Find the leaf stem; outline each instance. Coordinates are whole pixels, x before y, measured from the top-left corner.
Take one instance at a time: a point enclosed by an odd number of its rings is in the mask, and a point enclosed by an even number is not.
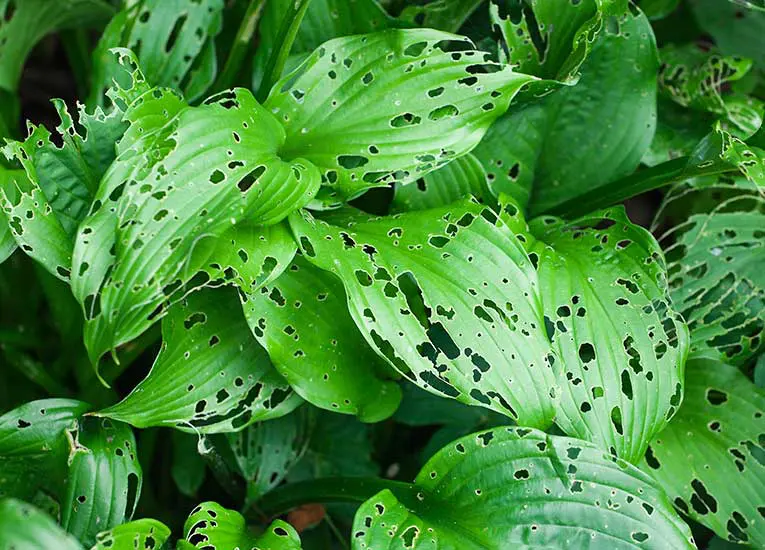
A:
[[[229,88],[235,85],[242,66],[243,60],[257,28],[261,16],[267,0],[250,0],[249,4],[235,37],[227,59],[223,68],[212,88],[215,93]]]
[[[406,506],[411,508],[416,506],[419,501],[417,497],[420,490],[417,486],[411,483],[372,477],[330,477],[318,479],[308,480],[281,486],[266,494],[257,504],[256,511],[265,516],[270,517],[279,515],[301,505],[311,503],[328,503],[341,502],[362,503],[369,499],[382,490],[389,489]]]
[[[291,50],[298,31],[311,0],[294,0],[290,3],[280,26],[276,41],[277,47],[271,52],[265,68],[263,80],[258,90],[258,101],[264,102],[268,96],[272,87],[280,78]]]

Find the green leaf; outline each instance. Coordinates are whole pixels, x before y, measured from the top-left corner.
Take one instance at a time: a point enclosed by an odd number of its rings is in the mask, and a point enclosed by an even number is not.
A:
[[[363,421],[374,422],[387,418],[394,412],[400,401],[400,388],[392,380],[386,364],[367,345],[348,312],[343,286],[335,276],[315,267],[302,258],[296,257],[290,268],[272,283],[265,286],[258,292],[247,296],[243,306],[248,323],[255,337],[267,351],[275,367],[299,395],[314,405],[332,411],[356,415]]]
[[[652,441],[641,467],[662,485],[677,507],[693,519],[712,529],[721,537],[731,541],[761,547],[765,544],[765,523],[763,519],[763,496],[765,490],[765,450],[762,419],[765,411],[765,393],[736,369],[717,360],[704,358],[688,361],[685,398],[679,412],[667,428]]]
[[[512,547],[537,548],[694,548],[689,528],[673,511],[669,499],[652,479],[624,461],[614,458],[584,441],[549,435],[532,429],[507,427],[476,433],[458,440],[441,450],[422,469],[414,482],[420,490],[413,502],[400,502],[390,490],[385,489],[359,507],[354,523],[354,548],[384,549],[401,548],[495,549]]]
[[[617,19],[618,25],[607,25],[600,34],[587,58],[581,65],[581,77],[576,86],[565,87],[536,101],[509,112],[494,124],[473,153],[486,168],[494,194],[504,193],[510,195],[535,215],[549,210],[588,191],[606,188],[609,183],[632,172],[649,146],[654,133],[656,110],[656,79],[658,64],[655,42],[649,22],[642,14],[629,12],[626,16]]]
[[[391,207],[391,212],[403,212],[433,208],[447,205],[460,199],[473,196],[491,205],[497,204],[487,184],[487,175],[481,163],[470,153],[449,163],[417,180],[416,184],[404,185],[397,185]]]
[[[101,411],[97,415],[129,423],[137,427],[169,426],[191,433],[215,433],[239,430],[253,422],[285,415],[302,402],[272,365],[265,351],[252,337],[233,288],[197,291],[171,308],[162,323],[163,346],[148,376],[120,403]]]
[[[765,68],[762,56],[762,49],[765,42],[765,14],[759,11],[745,9],[735,3],[716,0],[694,0],[689,5],[699,27],[713,38],[716,46],[726,55],[738,55],[752,59],[759,68]]]
[[[302,156],[321,169],[326,186],[321,197],[324,206],[331,206],[373,187],[384,186],[392,182],[409,183],[444,164],[468,152],[476,145],[493,121],[504,112],[519,88],[532,80],[488,59],[490,54],[478,51],[467,38],[429,29],[386,31],[368,35],[335,39],[318,48],[296,71],[287,76],[274,87],[265,104],[283,124],[287,139],[280,152],[288,158]]]
[[[171,95],[155,91],[132,105],[124,115],[132,123],[121,143],[120,153],[101,183],[92,211],[80,226],[75,247],[71,289],[84,308],[86,317],[85,340],[92,362],[96,362],[103,353],[141,334],[159,317],[166,306],[181,297],[194,271],[188,267],[199,239],[221,237],[241,222],[251,226],[276,224],[291,211],[307,203],[319,188],[319,173],[313,165],[301,159],[282,161],[285,134],[278,121],[243,88],[212,96],[200,107],[185,107]]]
[[[302,457],[307,450],[316,419],[312,409],[308,407],[302,407],[293,413],[280,418],[254,424],[239,432],[226,436],[237,464],[239,472],[244,478],[247,484],[247,502],[251,504],[282,482],[290,470]]]
[[[716,117],[711,114],[707,114],[681,107],[669,99],[660,97],[658,101],[657,112],[658,113],[656,131],[649,149],[644,155],[640,162],[649,166],[654,166],[673,159],[691,155],[699,143],[712,129]]]
[[[682,399],[683,368],[689,347],[688,331],[681,317],[672,310],[666,282],[666,267],[659,245],[648,231],[631,223],[621,208],[599,212],[567,222],[554,218],[546,217],[531,221],[531,232],[538,240],[529,239],[529,256],[537,267],[547,329],[561,367],[558,373],[562,394],[557,410],[556,423],[570,436],[594,442],[601,448],[630,462],[640,460],[651,438],[663,428],[676,411]]]
[[[171,535],[170,529],[162,523],[153,519],[140,519],[117,526],[109,530],[99,533],[96,538],[96,543],[91,550],[135,550],[140,548],[160,550]]]
[[[482,4],[484,0],[428,0],[424,3],[406,5],[397,19],[402,22],[411,24],[421,27],[432,28],[450,32],[457,32],[474,11]]]
[[[217,71],[214,40],[221,28],[224,0],[144,0],[116,14],[105,31],[94,53],[94,85],[89,103],[100,102],[115,76],[113,57],[109,51],[116,46],[130,48],[135,54],[147,79],[152,85],[175,88],[182,92],[188,101],[194,101],[211,85]]]
[[[136,454],[135,438],[129,426],[106,419],[86,418],[79,423],[79,429],[70,433],[71,449],[68,461],[69,468],[67,476],[66,487],[61,503],[61,525],[86,545],[94,544],[97,533],[129,521],[133,514],[141,492],[142,472]]]
[[[45,549],[68,550],[82,550],[82,546],[72,537],[57,525],[51,517],[37,508],[25,502],[10,498],[2,498],[0,502],[0,533],[2,533],[2,540],[3,548],[18,550],[36,550]]]
[[[360,214],[332,223],[296,214],[289,219],[305,257],[314,264],[337,275],[344,283],[351,315],[369,344],[412,382],[436,394],[473,405],[483,406],[518,420],[519,424],[546,427],[552,422],[555,380],[537,287],[536,274],[519,241],[491,209],[467,200],[446,207],[376,219]]]
[[[301,550],[300,539],[293,527],[281,520],[275,520],[267,530],[260,536],[255,536],[249,533],[242,515],[233,510],[229,510],[213,502],[205,502],[195,508],[184,524],[185,540],[179,541],[178,550],[188,550],[196,548],[214,550],[226,550],[237,548],[256,550]]]
[[[17,248],[17,244],[4,211],[0,209],[0,264],[1,264],[10,257]],[[4,189],[8,184],[6,183],[11,174],[8,170],[0,167],[0,189]]]
[[[47,35],[55,31],[75,27],[90,27],[108,19],[113,12],[113,8],[106,2],[101,0],[0,0],[0,76],[0,87],[15,93],[27,57],[37,43]]]
[[[675,11],[680,3],[680,0],[642,0],[640,3],[640,7],[649,19],[654,20],[662,19]]]
[[[709,354],[732,365],[743,365],[761,349],[765,332],[765,273],[762,268],[765,257],[762,241],[765,236],[765,199],[756,191],[748,191],[744,183],[733,186],[720,184],[707,187],[687,185],[676,188],[670,193],[654,225],[672,223],[661,238],[669,264],[668,279],[673,303],[688,322],[691,336],[691,353],[696,354]],[[672,213],[680,207],[680,219]]]
[[[206,464],[198,451],[198,439],[195,435],[187,434],[177,431],[172,432],[172,463],[170,468],[171,476],[181,494],[190,497],[194,497],[205,480],[206,472]]]

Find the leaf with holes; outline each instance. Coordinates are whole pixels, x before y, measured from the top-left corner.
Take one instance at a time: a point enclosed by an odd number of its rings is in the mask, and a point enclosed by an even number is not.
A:
[[[487,185],[486,173],[480,162],[470,153],[449,163],[417,180],[416,184],[404,185],[397,185],[391,207],[392,212],[404,212],[416,210],[423,210],[443,206],[472,195],[490,205],[495,205],[496,201]]]
[[[657,72],[658,63],[654,36],[648,20],[640,13],[629,12],[603,28],[581,68],[581,77],[576,86],[565,87],[537,101],[511,110],[494,124],[474,152],[487,170],[490,185],[497,196],[501,192],[512,196],[534,215],[550,211],[585,192],[602,187],[634,170],[650,144],[655,129]]]
[[[416,494],[399,496],[386,489],[362,504],[354,520],[354,548],[379,550],[397,548],[499,549],[514,546],[549,548],[583,548],[588,547],[674,549],[695,549],[689,529],[674,511],[668,498],[653,480],[633,466],[583,441],[550,435],[532,429],[508,427],[479,432],[457,440],[441,450],[422,468],[415,481]]]
[[[716,45],[725,55],[737,55],[751,58],[760,69],[765,68],[765,63],[762,57],[762,48],[765,43],[765,14],[755,10],[744,9],[742,4],[748,3],[748,0],[719,1],[715,0],[693,0],[689,5],[696,22],[701,29],[713,38]]]
[[[641,467],[663,485],[678,509],[730,541],[761,547],[765,544],[765,420],[765,393],[736,369],[715,359],[690,359],[687,370],[685,399],[679,412],[667,428],[652,441]]]
[[[364,421],[375,422],[387,418],[394,412],[400,401],[400,387],[394,382],[386,364],[367,345],[348,312],[342,283],[333,275],[319,269],[300,257],[296,257],[290,268],[270,284],[265,286],[258,292],[247,296],[243,306],[248,323],[255,337],[267,351],[275,367],[299,395],[316,406],[336,412],[357,415]]]
[[[561,366],[557,376],[563,389],[555,421],[569,435],[594,442],[602,448],[630,462],[640,460],[651,437],[664,428],[682,401],[683,366],[688,352],[688,331],[681,317],[673,311],[666,283],[666,267],[658,243],[646,230],[631,223],[622,209],[614,208],[568,222],[548,217],[532,220],[528,248],[530,258],[537,267],[547,330]]]
[[[265,105],[283,125],[287,138],[281,152],[286,158],[305,157],[323,172],[322,202],[325,206],[337,204],[372,187],[385,186],[391,182],[408,183],[468,152],[476,145],[493,121],[505,111],[516,92],[534,78],[512,72],[509,68],[489,60],[489,54],[477,50],[467,38],[430,29],[386,31],[367,35],[335,39],[322,45],[297,69],[275,85]]]
[[[159,521],[151,519],[140,519],[116,526],[109,530],[99,533],[96,538],[96,542],[91,550],[135,550],[140,548],[149,549],[161,549],[170,536],[170,529]]]
[[[726,185],[721,183],[710,187],[690,186],[679,187],[669,194],[664,205],[664,214],[660,214],[655,223],[656,227],[668,221],[674,225],[661,237],[669,264],[668,279],[673,302],[687,321],[691,335],[691,353],[696,354],[710,354],[731,364],[743,365],[761,349],[765,335],[765,273],[762,268],[765,257],[765,198],[756,191],[747,189],[746,184]],[[672,211],[679,206],[683,217],[673,219]]]
[[[221,237],[241,222],[251,226],[273,225],[310,200],[319,187],[319,172],[311,163],[298,159],[287,162],[279,157],[285,134],[277,120],[255,101],[251,93],[241,88],[214,96],[198,107],[186,107],[172,95],[154,91],[132,105],[124,115],[131,123],[118,156],[101,183],[92,211],[79,228],[74,252],[72,290],[86,311],[85,341],[92,361],[96,363],[103,353],[141,334],[175,301],[195,285],[189,265],[199,240]],[[264,256],[274,256],[269,250]]]
[[[521,425],[547,427],[554,416],[555,377],[546,336],[536,274],[519,241],[491,209],[468,199],[445,207],[376,219],[359,213],[331,223],[296,213],[289,219],[304,255],[310,262],[337,275],[344,283],[351,315],[371,347],[412,382],[436,394],[473,405],[484,406],[518,420]]]
[[[182,91],[189,102],[199,98],[211,84],[217,71],[214,39],[220,30],[224,0],[145,0],[124,9],[114,16],[104,33],[94,53],[94,83],[89,103],[100,102],[115,76],[113,57],[110,52],[112,47],[129,47],[135,54],[147,79],[152,85],[171,87]]]
[[[234,289],[208,289],[193,294],[171,308],[162,323],[163,346],[148,376],[121,402],[97,413],[101,416],[128,423],[137,427],[169,426],[192,433],[219,433],[239,430],[253,422],[285,415],[301,403],[301,399],[294,393],[287,382],[274,368],[266,352],[253,337],[242,314]]]
[[[28,503],[11,498],[0,498],[0,533],[2,533],[2,540],[3,548],[18,550],[54,549],[58,550],[83,550],[77,540],[63,530],[49,515]]]
[[[79,422],[79,429],[67,431],[71,448],[68,460],[68,471],[65,490],[61,502],[61,525],[86,545],[94,544],[97,533],[131,520],[141,492],[143,475],[136,454],[135,436],[129,426],[106,419],[86,417]]]
[[[275,520],[262,535],[256,536],[250,533],[241,514],[233,510],[226,509],[214,502],[205,502],[196,507],[189,516],[184,525],[185,539],[178,542],[178,550],[191,550],[197,548],[208,550],[226,550],[236,548],[246,548],[254,550],[300,550],[301,546],[299,537],[293,527],[281,520]]]

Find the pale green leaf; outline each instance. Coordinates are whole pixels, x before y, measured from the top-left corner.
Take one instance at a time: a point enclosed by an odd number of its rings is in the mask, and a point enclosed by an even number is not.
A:
[[[97,413],[102,416],[129,423],[137,427],[169,426],[192,433],[215,433],[239,430],[252,422],[283,416],[300,404],[301,400],[272,365],[269,357],[253,337],[245,321],[234,289],[209,289],[194,293],[171,308],[162,323],[163,346],[150,373],[123,401]]]
[[[370,349],[348,313],[343,285],[335,276],[316,267],[302,258],[296,257],[292,265],[272,283],[247,297],[243,305],[246,318],[252,332],[268,353],[275,367],[299,395],[314,405],[332,411],[358,415],[363,421],[374,422],[387,418],[394,412],[400,401],[400,388],[391,378],[386,363]]]
[[[661,484],[680,510],[727,540],[759,547],[765,546],[765,397],[765,393],[736,369],[717,359],[691,359],[687,367],[685,397],[680,411],[666,429],[652,441],[641,467]]]
[[[289,219],[305,257],[314,264],[337,275],[345,286],[351,315],[369,344],[412,382],[436,394],[473,405],[484,406],[518,420],[519,424],[546,427],[552,422],[555,379],[544,324],[536,274],[519,241],[491,209],[468,199],[445,207],[381,218],[358,215],[331,223],[296,214]]]
[[[82,546],[70,535],[58,526],[54,519],[34,506],[25,502],[10,498],[2,498],[0,502],[0,532],[2,539],[0,546],[5,550],[39,550],[44,549],[67,550],[82,550]]]
[[[321,169],[325,186],[321,198],[324,205],[330,206],[357,195],[369,188],[387,185],[392,182],[409,183],[444,164],[470,151],[479,141],[493,121],[505,112],[516,91],[534,78],[512,72],[508,67],[489,60],[489,54],[477,50],[467,38],[430,29],[386,31],[367,35],[336,39],[322,45],[297,69],[275,85],[265,105],[285,127],[286,141],[280,152],[288,158],[304,157]]]
[[[453,442],[436,454],[421,470],[415,481],[418,492],[416,497],[401,501],[387,488],[361,505],[356,515],[353,530],[353,547],[360,550],[409,549],[479,550],[509,548],[597,548],[694,549],[689,528],[674,511],[668,498],[655,482],[636,468],[583,441],[550,435],[526,428],[497,428],[470,435]]]
[[[116,526],[109,530],[99,533],[96,538],[96,543],[90,550],[132,550],[145,549],[160,550],[170,536],[170,529],[162,523],[153,519],[140,519]]]
[[[94,545],[97,533],[129,521],[132,516],[140,494],[143,480],[141,466],[136,455],[136,445],[135,438],[129,426],[106,419],[86,418],[79,422],[79,429],[67,432],[71,444],[65,490],[61,502],[61,525],[86,545]]]
[[[495,123],[473,153],[484,165],[491,180],[490,184],[496,196],[501,192],[512,196],[534,215],[551,210],[565,201],[574,199],[585,192],[597,189],[632,172],[649,146],[655,129],[657,72],[658,62],[654,37],[648,20],[642,14],[630,12],[617,20],[617,25],[607,25],[599,35],[581,68],[581,78],[575,86],[565,87],[534,102],[510,111]]]

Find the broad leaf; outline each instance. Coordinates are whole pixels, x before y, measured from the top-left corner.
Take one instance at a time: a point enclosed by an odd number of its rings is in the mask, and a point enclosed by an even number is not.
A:
[[[91,550],[116,550],[161,549],[170,536],[170,529],[162,523],[153,519],[140,519],[116,526],[109,530],[99,533],[96,538],[96,542]]]
[[[345,286],[351,315],[370,345],[411,381],[428,391],[469,404],[487,407],[518,420],[519,424],[546,427],[552,422],[555,381],[537,285],[536,274],[519,241],[491,209],[468,199],[445,207],[382,218],[373,218],[360,214],[332,223],[295,214],[289,219],[305,257],[314,264],[337,275]]]
[[[49,33],[68,28],[93,26],[108,19],[113,12],[113,8],[105,0],[0,0],[0,76],[0,88],[12,91],[16,90],[27,57],[36,44]]]
[[[670,194],[655,225],[669,221],[675,225],[662,236],[669,265],[668,279],[673,302],[687,321],[691,334],[691,352],[695,354],[711,353],[729,364],[742,365],[761,348],[765,334],[765,273],[762,268],[765,257],[765,249],[762,245],[765,237],[765,199],[758,192],[747,190],[744,183],[735,186],[717,185],[708,188],[688,186],[680,187]],[[679,205],[681,218],[673,220]]]
[[[178,542],[178,550],[190,550],[196,548],[208,550],[227,550],[235,548],[257,550],[301,550],[300,539],[293,527],[281,520],[275,520],[267,530],[260,536],[255,536],[248,531],[244,518],[236,511],[227,509],[214,502],[205,502],[196,507],[189,516],[184,525],[185,539]]]
[[[487,175],[481,163],[470,153],[449,163],[417,180],[416,184],[404,185],[397,185],[391,208],[392,212],[403,212],[433,208],[446,205],[471,195],[491,205],[496,203],[487,184]]]
[[[716,118],[714,114],[697,111],[684,108],[669,99],[660,97],[657,104],[657,122],[656,131],[649,149],[640,161],[650,167],[676,158],[690,155],[698,145],[712,130]]]
[[[48,515],[37,508],[25,502],[10,498],[1,498],[0,503],[0,532],[2,536],[3,548],[18,550],[36,550],[45,549],[68,550],[82,550],[82,546],[72,536],[67,533]]]
[[[470,15],[480,7],[484,0],[426,0],[428,1],[405,6],[398,18],[400,21],[423,27],[432,28],[450,32],[457,32]]]
[[[172,431],[172,463],[170,467],[171,476],[179,492],[185,496],[194,497],[197,493],[205,480],[207,470],[205,461],[198,451],[199,441],[197,435],[184,433],[179,431]]]
[[[748,0],[725,1],[713,0],[693,0],[689,5],[699,27],[713,38],[717,47],[726,55],[736,55],[751,58],[760,69],[765,68],[765,63],[762,56],[762,49],[765,42],[765,13],[753,10],[748,10],[740,5]]]
[[[505,111],[519,88],[533,79],[489,60],[489,54],[478,51],[467,38],[429,29],[395,30],[333,40],[319,47],[296,71],[277,83],[265,104],[282,123],[286,132],[286,141],[280,152],[287,158],[304,157],[321,169],[326,187],[322,195],[323,205],[328,206],[352,197],[371,187],[384,186],[392,182],[407,183],[470,151],[479,141],[493,121]]]
[[[630,13],[616,20],[617,25],[607,25],[600,34],[587,58],[581,65],[581,77],[576,86],[565,87],[535,102],[510,111],[494,124],[473,153],[486,167],[495,196],[502,192],[512,196],[535,215],[547,211],[588,191],[600,188],[615,180],[632,172],[649,146],[654,133],[656,106],[657,53],[652,30],[644,15]]]
[[[555,421],[569,435],[594,442],[603,449],[630,462],[636,462],[644,453],[649,440],[664,427],[676,411],[682,399],[683,366],[688,352],[688,331],[682,319],[672,309],[666,283],[666,267],[658,244],[648,231],[631,223],[622,209],[597,212],[569,222],[547,217],[531,221],[531,232],[538,240],[529,239],[529,256],[537,267],[546,325],[555,352],[562,365],[558,374],[562,392]]]
[[[233,289],[216,289],[196,292],[171,308],[162,323],[163,346],[148,376],[120,403],[101,411],[97,415],[125,422],[140,428],[155,426],[169,426],[192,433],[212,433],[236,431],[255,421],[279,417],[293,410],[301,401],[281,375],[275,370],[265,351],[252,337]]]
[[[568,548],[694,548],[689,528],[675,513],[668,498],[653,480],[628,463],[607,454],[588,443],[524,428],[496,428],[459,439],[441,450],[422,468],[415,482],[418,492],[402,501],[387,488],[363,504],[356,514],[353,531],[354,548],[381,550],[391,548],[431,549]]]
[[[216,71],[215,47],[213,41],[221,26],[221,17],[224,4],[223,0],[144,0],[116,14],[105,31],[94,53],[94,85],[89,103],[100,102],[115,76],[111,47],[129,47],[135,54],[148,81],[155,85],[179,89],[190,102],[196,99],[212,84]]]
[[[765,504],[763,497],[765,490],[765,393],[736,369],[715,359],[695,359],[688,362],[685,397],[680,411],[666,429],[652,441],[641,467],[661,484],[680,510],[695,520],[710,528],[724,539],[757,547],[765,546]]]
[[[273,225],[310,200],[319,187],[319,173],[310,163],[300,160],[282,161],[285,134],[276,118],[259,105],[248,90],[239,89],[214,96],[198,107],[185,107],[174,96],[155,91],[130,107],[125,116],[131,122],[117,158],[102,181],[92,211],[80,227],[74,251],[72,290],[86,311],[85,341],[93,363],[105,352],[143,333],[168,305],[179,298],[194,272],[190,267],[198,240],[221,237],[237,224]]]
[[[267,351],[275,367],[299,395],[314,405],[332,411],[358,415],[363,421],[374,422],[389,417],[400,403],[400,387],[392,380],[386,364],[367,345],[348,312],[343,284],[334,276],[312,265],[303,258],[297,257],[291,266],[271,284],[265,286],[257,293],[249,295],[243,305],[247,321],[255,337]]]
[[[135,438],[129,426],[106,419],[87,418],[79,422],[79,429],[68,433],[71,443],[66,486],[61,503],[61,525],[86,545],[94,544],[97,533],[130,520],[141,492],[142,470],[137,458]]]

